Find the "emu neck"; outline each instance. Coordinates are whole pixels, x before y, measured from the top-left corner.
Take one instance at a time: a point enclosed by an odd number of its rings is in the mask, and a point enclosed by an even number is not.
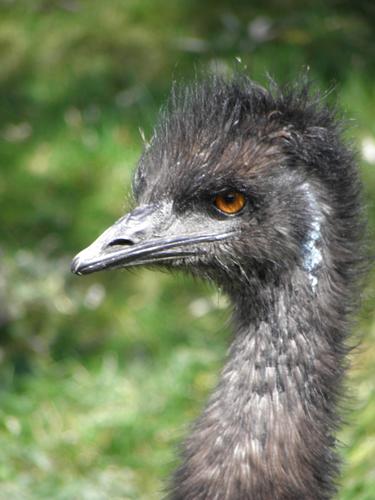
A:
[[[173,499],[209,500],[329,499],[333,493],[332,479],[336,474],[337,462],[332,450],[334,443],[336,388],[343,374],[340,347],[329,341],[334,335],[324,326],[325,310],[316,297],[323,293],[320,282],[311,287],[311,276],[306,272],[303,281],[297,275],[288,283],[263,289],[261,294],[251,295],[241,301],[234,313],[235,335],[219,383],[203,413],[196,423],[183,451],[183,461],[174,478]]]

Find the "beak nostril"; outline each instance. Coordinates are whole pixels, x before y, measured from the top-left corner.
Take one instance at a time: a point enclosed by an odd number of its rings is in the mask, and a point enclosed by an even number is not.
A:
[[[124,238],[117,238],[115,239],[109,243],[108,243],[107,247],[120,246],[130,246],[134,245],[134,242],[132,240]]]

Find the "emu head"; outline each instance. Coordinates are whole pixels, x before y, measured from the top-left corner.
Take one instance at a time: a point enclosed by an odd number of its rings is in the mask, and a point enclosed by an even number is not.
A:
[[[306,86],[290,92],[268,91],[256,85],[245,77],[239,77],[227,82],[215,76],[183,89],[174,89],[166,109],[162,112],[150,144],[145,148],[134,177],[133,190],[137,207],[104,232],[93,244],[81,252],[73,261],[72,270],[80,275],[105,269],[143,265],[155,265],[172,268],[184,268],[195,274],[213,279],[229,291],[260,277],[282,275],[298,268],[309,272],[313,284],[315,270],[320,263],[323,220],[330,207],[324,202],[326,196],[324,162],[330,162],[337,140],[331,114],[310,99]]]

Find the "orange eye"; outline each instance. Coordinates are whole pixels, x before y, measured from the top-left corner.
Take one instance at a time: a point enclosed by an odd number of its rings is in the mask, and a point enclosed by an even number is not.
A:
[[[223,194],[217,195],[214,199],[214,204],[217,209],[224,213],[229,215],[233,215],[239,213],[246,204],[246,197],[242,193],[234,191],[229,191]]]

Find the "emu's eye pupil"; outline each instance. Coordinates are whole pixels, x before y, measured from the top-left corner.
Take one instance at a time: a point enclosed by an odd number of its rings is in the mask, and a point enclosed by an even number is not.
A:
[[[229,215],[233,215],[239,213],[245,205],[246,201],[244,194],[235,191],[231,191],[224,194],[216,195],[214,199],[214,204],[217,209],[224,213]]]
[[[234,193],[230,193],[228,194],[223,197],[226,203],[231,204],[235,202],[236,195]]]

